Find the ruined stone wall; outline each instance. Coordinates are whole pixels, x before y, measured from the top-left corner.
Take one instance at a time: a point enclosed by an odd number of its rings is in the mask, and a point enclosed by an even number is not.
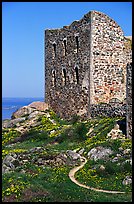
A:
[[[100,12],[92,11],[85,15],[82,19],[60,29],[47,29],[45,32],[45,100],[53,110],[63,118],[68,118],[74,114],[81,115],[85,117],[89,117],[92,115],[96,108],[95,104],[108,103],[112,101],[119,102],[124,102],[126,98],[126,66],[132,59],[132,53],[128,41],[124,36],[121,28],[116,22],[106,15]],[[97,106],[97,110],[100,110],[102,114],[104,108]],[[106,108],[110,113],[112,109],[108,106]]]
[[[108,104],[92,104],[90,107],[90,113],[92,118],[97,117],[126,117],[126,104],[116,103],[110,103]]]
[[[45,99],[52,109],[62,117],[67,118],[74,114],[83,115],[87,115],[89,102],[89,77],[90,55],[90,13],[88,16],[84,16],[84,18],[79,21],[74,22],[69,26],[65,26],[61,29],[51,30],[46,30],[45,33],[45,88],[46,86],[45,95]]]
[[[127,97],[126,101],[127,103],[127,137],[130,138],[132,137],[132,63],[128,63],[130,64],[127,64],[127,80],[126,89],[127,95],[126,93]]]
[[[116,98],[122,101],[126,98],[126,65],[127,63],[125,58],[124,45],[124,37],[122,29],[118,25],[116,22],[106,15],[100,12],[94,11],[92,13],[92,42],[91,40],[92,46],[92,63],[91,67],[92,71],[92,75],[90,79],[93,83],[92,82],[91,97],[92,95],[91,102],[93,104],[99,104],[100,102],[104,102],[109,103],[109,102],[112,98]]]

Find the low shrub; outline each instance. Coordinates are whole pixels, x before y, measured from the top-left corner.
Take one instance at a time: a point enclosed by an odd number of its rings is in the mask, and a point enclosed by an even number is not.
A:
[[[29,138],[35,141],[35,140],[38,141],[46,140],[48,138],[48,134],[47,131],[43,130],[39,132],[38,130],[32,130],[28,133],[29,137],[26,138]]]
[[[79,121],[80,117],[81,116],[75,114],[73,115],[72,116],[70,120],[69,119],[70,124],[74,124],[73,125]]]
[[[69,139],[76,141],[76,140],[81,142],[82,141],[86,139],[86,135],[87,131],[86,124],[84,123],[80,123],[76,124],[73,126],[67,128],[55,139],[60,143],[66,140],[71,140]]]
[[[88,131],[85,123],[79,123],[77,124],[76,125],[74,130],[74,134],[76,138],[77,139],[81,141],[81,140],[85,140],[86,138],[86,134]]]
[[[117,163],[110,162],[112,161],[107,161],[107,163],[105,165],[105,172],[110,175],[113,174],[115,174],[116,176],[116,174],[121,172],[122,170],[121,166],[116,164]]]

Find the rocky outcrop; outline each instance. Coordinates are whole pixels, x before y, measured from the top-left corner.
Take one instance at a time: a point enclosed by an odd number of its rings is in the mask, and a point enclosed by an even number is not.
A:
[[[33,108],[26,106],[24,106],[22,107],[12,114],[11,120],[12,119],[19,118],[30,114],[35,110]]]
[[[7,155],[6,156],[3,160],[2,169],[2,174],[7,173],[8,173],[15,170],[16,167],[20,165],[19,160],[17,154],[13,153],[10,153]]]
[[[45,113],[40,111],[35,110],[35,111],[31,113],[28,117],[28,119],[36,118],[36,116],[41,115],[43,115]]]
[[[84,153],[85,149],[83,148],[79,150],[78,153],[78,154],[82,155]]]
[[[2,127],[5,128],[10,128],[14,127],[19,123],[25,121],[26,118],[24,117],[20,118],[18,118],[10,120],[4,120],[2,123]]]
[[[77,153],[71,150],[67,150],[66,152],[69,157],[74,160],[76,160],[80,158],[80,154]]]
[[[11,119],[5,120],[2,121],[2,128],[13,128],[22,134],[23,134],[28,131],[31,127],[36,127],[34,126],[40,125],[40,123],[42,122],[38,121],[39,116],[42,115],[46,114],[46,118],[47,117],[47,113],[44,111],[48,109],[48,105],[46,103],[42,102],[34,102],[28,105],[29,106],[24,106],[22,107],[12,114]]]
[[[124,185],[130,185],[132,182],[132,177],[130,176],[126,176],[122,183]]]
[[[101,146],[97,146],[99,147],[96,147],[90,150],[87,155],[88,157],[89,158],[96,161],[100,159],[104,159],[108,157],[109,155],[113,154],[113,151],[109,148],[105,148]]]
[[[28,107],[35,108],[35,109],[40,111],[44,111],[48,109],[48,104],[47,103],[38,101],[39,102],[34,102],[28,105]]]
[[[44,102],[34,102],[28,105],[29,106],[24,106],[19,109],[15,112],[13,113],[11,118],[13,119],[18,118],[29,115],[34,112],[34,114],[32,115],[38,114],[37,110],[38,111],[44,111],[48,109],[48,104],[47,104]],[[36,110],[36,114],[34,111]]]
[[[124,139],[125,138],[125,134],[124,136],[122,132],[119,128],[119,126],[117,123],[114,128],[107,134],[107,137],[111,139],[118,139],[116,138]]]
[[[21,172],[25,173],[25,170],[23,169],[23,165],[29,162],[33,163],[39,166],[46,167],[44,166],[55,167],[59,167],[59,166],[67,164],[67,165],[72,166],[76,165],[79,163],[79,159],[81,159],[81,155],[71,150],[67,150],[66,153],[52,154],[43,154],[44,151],[48,152],[46,151],[48,150],[43,147],[36,147],[22,153],[10,153],[4,157],[2,164],[2,174],[7,173],[8,173],[15,170],[18,166],[19,168],[20,166]]]
[[[42,157],[38,159],[36,163],[39,165],[37,166],[43,166],[41,165],[46,166],[53,166],[58,167],[62,165],[65,165],[67,162],[67,158],[66,154],[61,154],[63,153],[60,154],[56,156],[47,156],[46,158],[44,157],[45,158]]]

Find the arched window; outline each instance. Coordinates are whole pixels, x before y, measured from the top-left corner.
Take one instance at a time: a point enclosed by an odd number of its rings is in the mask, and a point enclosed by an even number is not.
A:
[[[109,103],[122,103],[120,102],[122,101],[117,98],[113,98],[109,100]]]
[[[76,39],[76,43],[77,49],[76,48],[78,54],[79,44],[78,36],[76,36],[75,39]]]
[[[56,57],[56,43],[53,43],[53,47],[54,57]]]
[[[67,43],[66,39],[63,40],[64,46],[64,56],[66,56],[67,48]]]
[[[75,70],[76,82],[78,85],[79,83],[79,78],[78,67],[76,65]]]
[[[54,69],[52,72],[52,81],[53,87],[56,87],[56,71]]]
[[[62,71],[63,71],[63,85],[66,85],[66,69],[64,67]]]

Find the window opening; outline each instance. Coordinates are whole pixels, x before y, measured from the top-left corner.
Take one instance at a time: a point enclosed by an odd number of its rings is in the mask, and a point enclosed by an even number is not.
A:
[[[54,69],[52,72],[52,79],[53,87],[56,87],[56,73]]]
[[[56,56],[56,43],[53,43],[54,56],[55,58]]]
[[[63,69],[63,85],[66,85],[66,69]]]
[[[75,67],[76,80],[77,84],[79,84],[79,76],[78,71],[78,67]]]
[[[77,52],[78,54],[79,44],[78,36],[75,37],[76,41],[77,48]]]
[[[67,42],[64,38],[63,42],[64,44],[64,54],[66,57],[67,47]]]

